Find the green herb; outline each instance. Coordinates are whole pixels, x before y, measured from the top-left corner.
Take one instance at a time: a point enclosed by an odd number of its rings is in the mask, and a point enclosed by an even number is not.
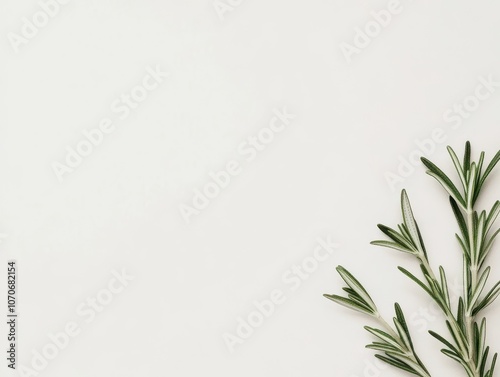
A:
[[[456,305],[451,304],[447,280],[444,268],[440,266],[436,275],[431,267],[421,232],[414,217],[407,193],[403,190],[401,196],[401,204],[403,223],[394,228],[383,225],[377,226],[389,239],[373,241],[372,244],[389,248],[406,253],[418,260],[421,278],[399,265],[399,270],[416,283],[434,300],[441,310],[449,333],[446,337],[429,330],[431,335],[444,345],[443,354],[460,363],[469,377],[493,377],[497,354],[490,358],[490,350],[486,343],[486,318],[480,318],[481,311],[494,302],[500,293],[500,281],[490,288],[486,288],[491,267],[484,265],[500,229],[493,232],[492,227],[500,212],[500,201],[495,202],[488,212],[484,210],[478,212],[475,205],[487,178],[500,159],[500,150],[483,171],[485,154],[481,152],[478,162],[471,161],[471,147],[468,141],[465,147],[464,157],[461,162],[452,148],[447,148],[455,167],[461,186],[457,187],[447,175],[428,159],[422,158],[428,174],[439,182],[449,195],[451,208],[459,229],[456,237],[463,254],[463,292]],[[323,295],[327,298],[339,304],[372,317],[378,324],[377,328],[367,326],[364,328],[378,339],[366,347],[381,352],[374,356],[393,366],[421,377],[431,377],[430,373],[416,354],[404,316],[399,304],[395,304],[394,328],[381,317],[375,304],[361,283],[345,268],[340,266],[336,269],[348,287],[342,288],[348,296]]]

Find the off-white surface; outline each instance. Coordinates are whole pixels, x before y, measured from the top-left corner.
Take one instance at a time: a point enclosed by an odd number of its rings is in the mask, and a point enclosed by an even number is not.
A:
[[[485,80],[500,81],[500,5],[494,2],[403,0],[386,26],[348,62],[341,46],[354,43],[357,28],[364,29],[375,17],[370,13],[394,6],[385,1],[232,1],[231,10],[218,15],[212,0],[152,1],[70,1],[16,53],[7,33],[20,33],[24,21],[41,9],[36,1],[0,0],[0,125],[0,185],[1,281],[5,282],[6,260],[17,259],[19,270],[19,363],[30,368],[34,353],[39,352],[70,323],[81,331],[38,374],[42,376],[207,376],[272,377],[325,376],[368,377],[400,375],[392,370],[374,368],[372,353],[362,347],[372,339],[361,327],[371,322],[325,300],[321,294],[339,292],[342,285],[333,268],[342,263],[366,283],[385,315],[392,316],[392,304],[397,299],[406,311],[419,352],[435,376],[464,375],[460,368],[439,353],[440,345],[425,334],[426,328],[443,329],[440,317],[424,317],[433,310],[429,300],[395,268],[399,264],[417,271],[417,264],[404,256],[368,245],[378,237],[377,222],[395,225],[399,220],[399,189],[406,187],[426,240],[434,267],[444,263],[452,280],[460,277],[459,251],[452,237],[456,230],[445,194],[420,165],[414,170],[399,165],[417,150],[416,141],[436,137],[435,148],[427,143],[430,158],[451,171],[444,145],[451,144],[461,153],[466,139],[492,156],[499,147],[500,87],[478,89],[481,100],[468,99]],[[52,164],[65,162],[67,145],[74,148],[83,138],[82,131],[97,128],[103,118],[111,118],[115,127],[81,164],[58,180]],[[228,163],[239,172],[209,205],[184,221],[179,205],[192,206],[194,193],[213,181],[209,174],[225,169]],[[110,106],[144,80],[150,69],[170,72],[124,120]],[[101,293],[124,268],[133,278],[95,318],[81,312],[86,300]],[[260,303],[273,297],[278,303],[260,327],[230,350],[228,334],[236,336],[240,317],[247,321]],[[261,151],[242,143],[267,128],[278,110],[295,116]],[[491,316],[489,342],[500,351],[498,312],[499,303],[486,312]],[[499,195],[500,173],[495,173],[481,205],[489,207]],[[477,109],[451,121],[449,110],[465,101]],[[318,239],[339,244],[330,255],[318,251]],[[500,278],[498,254],[492,258],[492,280]],[[401,174],[409,175],[390,187],[386,173]],[[4,282],[0,285],[1,313],[6,311]],[[0,332],[2,350],[6,344],[6,326]],[[299,274],[294,266],[310,270]]]

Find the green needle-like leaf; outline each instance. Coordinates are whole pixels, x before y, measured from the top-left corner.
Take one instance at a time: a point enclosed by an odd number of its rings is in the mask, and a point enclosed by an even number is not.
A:
[[[486,229],[485,233],[489,232],[492,226],[498,217],[500,213],[500,201],[496,201],[493,206],[488,215],[486,222]]]
[[[460,229],[462,236],[467,244],[469,243],[469,238],[466,221],[457,203],[454,198],[450,196],[450,203],[454,214]]]
[[[490,267],[487,267],[481,275],[480,279],[474,291],[471,299],[469,303],[469,310],[472,310],[480,296],[483,290],[490,273]]]
[[[470,170],[471,152],[471,145],[469,141],[467,141],[465,146],[464,159],[463,165],[464,169],[464,173],[466,173]]]
[[[379,229],[396,243],[398,244],[403,248],[410,250],[415,250],[415,246],[412,244],[411,239],[408,239],[404,236],[393,229],[384,225],[380,224],[377,225]]]
[[[350,288],[354,290],[356,293],[368,307],[375,309],[376,308],[374,303],[370,296],[361,284],[351,273],[341,266],[338,266],[337,269],[338,272],[342,278]]]
[[[407,249],[400,245],[400,244],[393,242],[381,240],[376,240],[378,241],[372,241],[371,244],[376,246],[380,246],[390,248],[403,252],[413,254],[413,251]]]
[[[464,190],[467,186],[467,182],[466,177],[464,173],[464,171],[456,154],[453,149],[449,146],[448,145],[447,149],[451,157],[456,169],[463,186]]]
[[[388,344],[397,349],[400,349],[400,345],[395,338],[390,335],[387,333],[381,330],[367,326],[364,326],[365,330],[366,330],[380,339],[384,342]]]
[[[400,266],[398,266],[398,269],[415,282],[423,289],[432,297],[433,295],[431,290],[421,281],[410,272],[404,268]]]
[[[499,295],[500,293],[500,282],[497,282],[480,302],[475,306],[474,310],[473,315],[477,315],[477,313],[488,306],[494,302]]]
[[[496,154],[492,160],[487,167],[485,171],[480,180],[479,185],[479,190],[482,187],[486,179],[499,161],[500,161],[500,151],[496,153]]]
[[[420,233],[416,222],[414,218],[412,210],[407,194],[403,189],[401,197],[401,204],[404,221],[405,226],[409,233],[414,244],[418,250],[423,252],[424,248],[420,241],[421,237],[420,238]]]
[[[428,169],[428,174],[436,179],[455,200],[465,209],[466,207],[465,201],[456,187],[450,179],[434,164],[429,160],[422,156],[421,160]]]
[[[415,371],[406,364],[396,359],[377,354],[375,356],[386,363],[398,368],[406,371],[413,374],[416,374]]]
[[[360,304],[357,303],[349,299],[340,296],[334,295],[330,295],[324,294],[323,296],[337,303],[338,304],[355,311],[357,311],[364,314],[372,315],[374,314],[372,310],[367,306]]]

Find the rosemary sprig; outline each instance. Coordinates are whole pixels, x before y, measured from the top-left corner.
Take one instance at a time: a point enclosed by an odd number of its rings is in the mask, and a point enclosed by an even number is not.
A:
[[[370,316],[376,320],[382,329],[366,326],[364,328],[379,339],[371,344],[365,347],[383,352],[385,355],[376,354],[376,357],[391,365],[422,377],[430,377],[429,373],[416,354],[404,316],[399,304],[395,304],[396,317],[393,319],[396,331],[382,318],[375,304],[365,289],[361,284],[351,273],[341,266],[337,266],[337,271],[348,286],[342,289],[347,293],[347,297],[324,294],[325,297],[343,306]]]
[[[397,230],[380,224],[377,226],[389,239],[373,241],[372,244],[389,248],[406,253],[417,259],[423,278],[419,278],[403,267],[398,267],[400,271],[420,286],[436,303],[442,310],[446,325],[451,336],[451,341],[431,330],[431,335],[445,345],[442,353],[460,363],[469,377],[492,377],[495,369],[497,353],[489,360],[490,349],[486,344],[486,318],[478,319],[479,312],[494,302],[500,294],[500,281],[484,294],[491,268],[484,265],[500,230],[492,231],[493,225],[500,213],[500,201],[495,202],[490,211],[476,211],[475,206],[487,177],[500,160],[500,150],[495,156],[483,172],[485,153],[481,152],[478,162],[471,161],[471,146],[467,141],[462,162],[458,159],[454,149],[447,147],[462,186],[460,190],[447,175],[427,158],[421,160],[428,169],[427,173],[439,182],[450,196],[450,204],[459,229],[456,237],[462,251],[463,267],[463,295],[459,298],[457,307],[452,309],[445,269],[440,265],[437,274],[432,269],[420,230],[414,216],[407,193],[404,189],[401,194],[401,206],[403,222],[397,226]],[[381,317],[375,305],[364,288],[347,270],[340,266],[336,269],[349,287],[344,288],[348,296],[324,295],[339,304],[368,315],[377,320],[383,330],[368,327],[364,327],[380,340],[367,347],[384,353],[375,356],[396,367],[419,376],[431,376],[416,354],[401,308],[396,302],[395,332]]]

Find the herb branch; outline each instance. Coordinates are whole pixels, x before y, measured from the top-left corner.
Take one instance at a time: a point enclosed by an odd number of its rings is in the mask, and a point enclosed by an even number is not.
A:
[[[462,252],[463,266],[463,292],[456,307],[452,307],[445,269],[440,265],[436,274],[431,267],[421,232],[415,219],[407,193],[404,189],[401,194],[401,207],[403,222],[394,228],[379,224],[378,228],[389,239],[373,241],[371,244],[396,250],[410,255],[419,262],[421,279],[404,267],[398,266],[399,270],[418,285],[434,300],[441,310],[449,333],[448,339],[432,330],[428,332],[446,347],[440,352],[461,364],[468,377],[493,377],[497,358],[497,353],[489,360],[490,348],[486,344],[486,318],[478,318],[483,309],[491,305],[500,294],[500,281],[487,290],[487,285],[491,267],[484,265],[500,230],[492,231],[493,226],[500,213],[500,201],[496,201],[489,211],[483,210],[479,212],[475,207],[486,179],[500,160],[500,150],[484,169],[485,152],[481,152],[478,162],[471,161],[471,145],[467,141],[463,158],[461,162],[453,149],[447,147],[462,187],[457,187],[449,177],[433,163],[426,158],[422,158],[428,174],[440,183],[449,196],[450,204],[460,232],[455,235]],[[375,356],[393,366],[421,377],[430,377],[430,373],[416,354],[403,313],[398,303],[395,304],[394,328],[390,326],[381,316],[374,302],[359,281],[343,267],[339,265],[336,269],[348,287],[343,288],[348,296],[323,295],[338,304],[372,317],[378,324],[380,328],[364,327],[378,339],[367,347],[379,352]]]

